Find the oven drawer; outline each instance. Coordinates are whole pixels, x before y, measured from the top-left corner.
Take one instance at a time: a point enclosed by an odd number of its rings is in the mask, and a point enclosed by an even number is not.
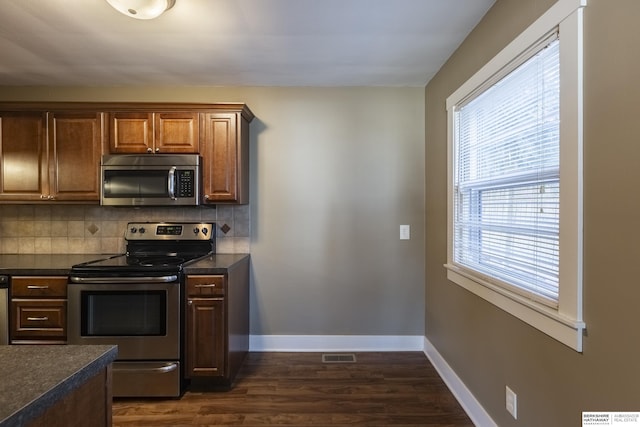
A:
[[[67,294],[67,277],[27,276],[11,278],[11,292],[12,298],[66,298]]]
[[[113,365],[112,375],[113,389],[112,393],[114,397],[179,397],[181,394],[181,371],[179,361],[154,361],[150,362],[144,361],[134,362],[136,361],[124,362],[116,361]]]
[[[11,303],[11,312],[13,321],[12,328],[12,340],[29,339],[64,339],[66,336],[66,301],[56,300],[27,300],[13,299]]]
[[[225,291],[225,280],[223,275],[214,275],[206,276],[199,275],[195,276],[187,276],[186,287],[187,297],[208,297],[224,295]]]

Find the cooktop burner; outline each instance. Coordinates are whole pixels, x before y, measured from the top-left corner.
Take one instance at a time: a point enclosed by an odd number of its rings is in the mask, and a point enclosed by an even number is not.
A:
[[[181,257],[173,256],[157,256],[155,257],[147,257],[143,258],[129,257],[128,258],[127,262],[132,265],[139,265],[143,267],[170,266],[182,264],[187,260]]]

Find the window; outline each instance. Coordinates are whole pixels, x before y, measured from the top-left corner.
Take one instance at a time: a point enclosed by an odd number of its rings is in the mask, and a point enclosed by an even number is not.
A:
[[[582,351],[582,334],[585,326],[582,320],[581,262],[582,228],[581,56],[582,8],[585,0],[561,0],[447,99],[449,123],[449,177],[448,278],[578,351]]]

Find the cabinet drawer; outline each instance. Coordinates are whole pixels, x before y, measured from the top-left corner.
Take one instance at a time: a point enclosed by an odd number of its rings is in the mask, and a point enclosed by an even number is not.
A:
[[[67,277],[27,276],[21,277],[12,277],[11,282],[11,292],[12,298],[49,298],[53,297],[66,298],[67,292]]]
[[[66,335],[66,301],[60,300],[18,300],[11,301],[12,327],[12,339],[18,339],[44,337],[55,337],[64,338]]]
[[[225,280],[223,275],[216,275],[214,276],[187,276],[187,295],[194,297],[204,297],[225,295]]]

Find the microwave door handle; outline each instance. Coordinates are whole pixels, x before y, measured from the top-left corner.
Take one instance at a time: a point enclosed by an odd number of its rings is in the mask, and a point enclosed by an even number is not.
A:
[[[168,192],[169,196],[172,200],[176,200],[175,191],[175,177],[176,167],[174,166],[172,167],[171,167],[168,173]]]

